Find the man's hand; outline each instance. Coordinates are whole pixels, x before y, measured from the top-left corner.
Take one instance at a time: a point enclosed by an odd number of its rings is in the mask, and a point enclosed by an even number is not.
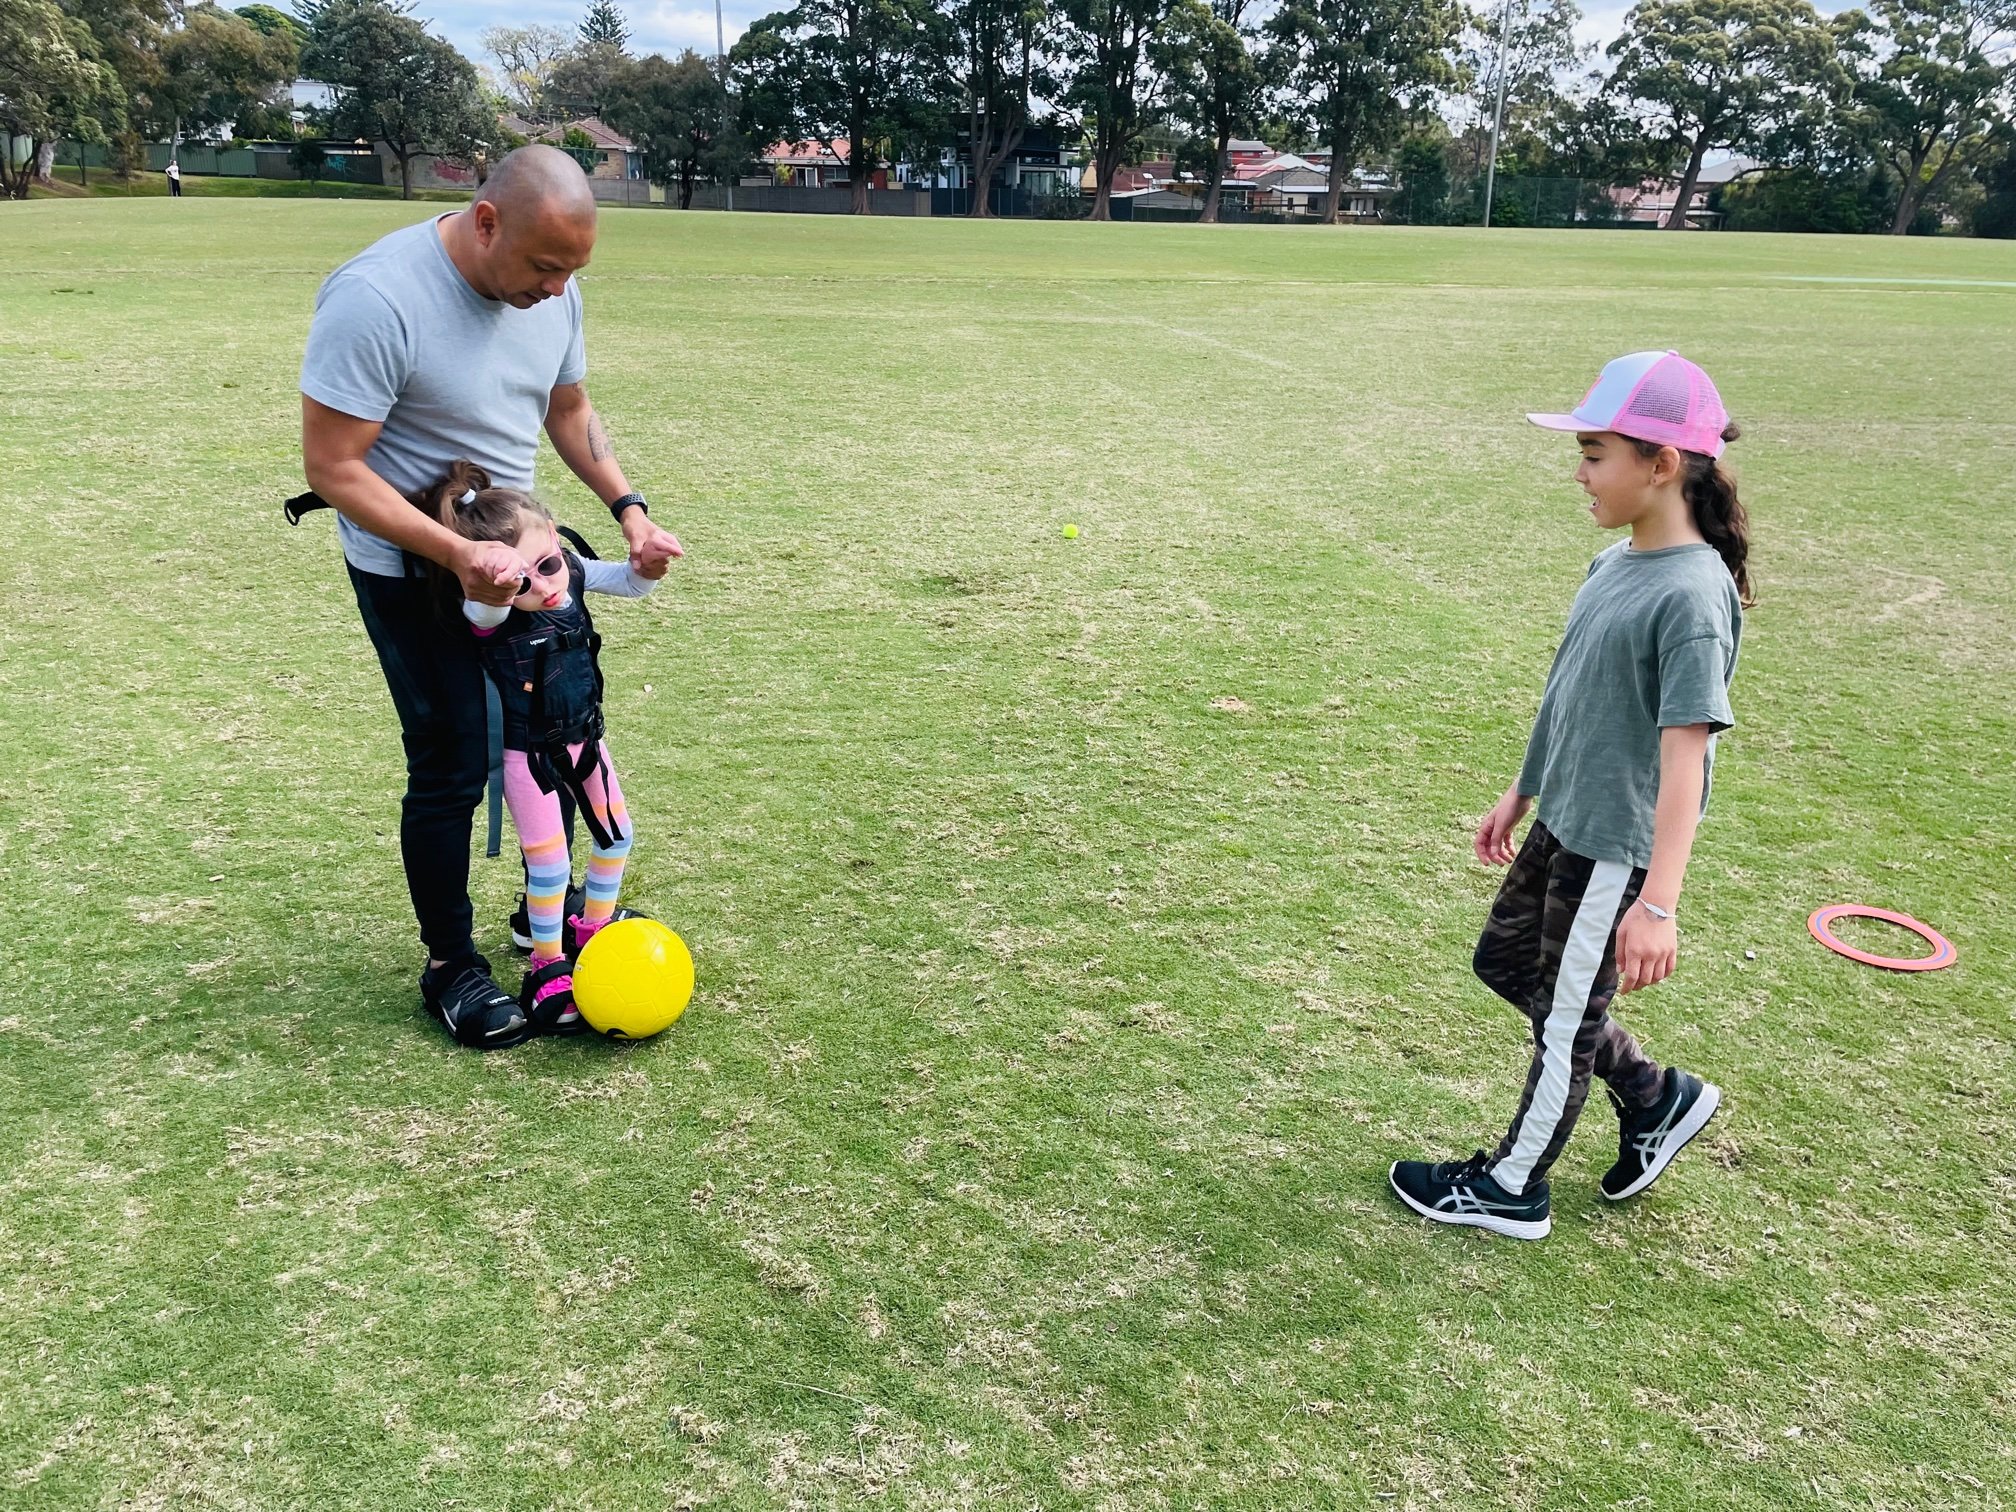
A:
[[[522,590],[526,575],[523,564],[517,554],[501,542],[466,542],[453,564],[466,599],[493,606],[508,605]]]
[[[1623,995],[1660,982],[1672,974],[1677,964],[1677,926],[1673,919],[1658,920],[1634,901],[1616,930],[1614,946],[1619,975],[1618,993]]]
[[[1516,850],[1512,836],[1517,826],[1532,806],[1532,799],[1517,792],[1516,784],[1506,792],[1482,821],[1473,842],[1473,848],[1480,862],[1487,865],[1507,865],[1515,858]]]
[[[630,549],[630,567],[640,578],[655,581],[664,577],[672,560],[683,557],[683,547],[673,534],[652,522],[642,508],[626,510],[622,521],[623,532]]]

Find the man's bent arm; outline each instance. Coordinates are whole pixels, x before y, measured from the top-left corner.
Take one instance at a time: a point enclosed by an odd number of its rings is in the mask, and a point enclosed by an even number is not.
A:
[[[497,543],[471,543],[418,510],[369,466],[365,459],[380,430],[382,423],[344,414],[303,395],[303,470],[310,487],[351,522],[408,552],[440,564],[460,579],[465,596],[484,604],[507,604],[517,591],[523,568],[514,551]]]
[[[302,395],[304,471],[309,487],[354,524],[402,549],[454,570],[462,539],[420,511],[371,468],[365,460],[383,425],[343,413]]]
[[[606,506],[632,491],[612,448],[607,432],[589,400],[584,383],[557,385],[551,392],[544,426],[557,454],[570,469]]]

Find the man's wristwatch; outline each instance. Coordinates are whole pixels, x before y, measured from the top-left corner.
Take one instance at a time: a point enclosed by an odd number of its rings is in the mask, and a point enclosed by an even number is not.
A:
[[[648,506],[643,493],[632,491],[608,503],[608,507],[612,515],[619,523],[627,510],[632,507],[642,510],[648,515]]]
[[[1674,916],[1673,911],[1661,907],[1641,897],[1638,901],[1643,908],[1654,918],[1661,921],[1670,921]]]

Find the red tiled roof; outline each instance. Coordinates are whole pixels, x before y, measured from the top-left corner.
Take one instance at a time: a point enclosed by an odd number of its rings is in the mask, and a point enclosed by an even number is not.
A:
[[[831,151],[823,143],[811,141],[775,142],[762,154],[762,161],[774,164],[795,165],[820,165],[847,162],[852,145],[844,140],[834,144]]]
[[[634,149],[634,142],[609,127],[597,117],[589,116],[569,122],[566,127],[560,128],[560,134],[564,136],[566,130],[577,129],[587,134],[598,148],[603,148],[628,151]]]
[[[570,130],[579,130],[589,137],[597,149],[628,151],[634,150],[634,143],[592,115],[557,125],[538,125],[508,112],[498,119],[507,129],[529,141],[559,145]]]

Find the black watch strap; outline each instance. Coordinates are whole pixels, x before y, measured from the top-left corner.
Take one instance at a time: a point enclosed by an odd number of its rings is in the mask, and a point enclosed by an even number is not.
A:
[[[641,509],[648,515],[648,505],[644,496],[640,492],[632,491],[610,502],[608,507],[613,517],[620,522],[623,515],[629,508],[634,507]]]

